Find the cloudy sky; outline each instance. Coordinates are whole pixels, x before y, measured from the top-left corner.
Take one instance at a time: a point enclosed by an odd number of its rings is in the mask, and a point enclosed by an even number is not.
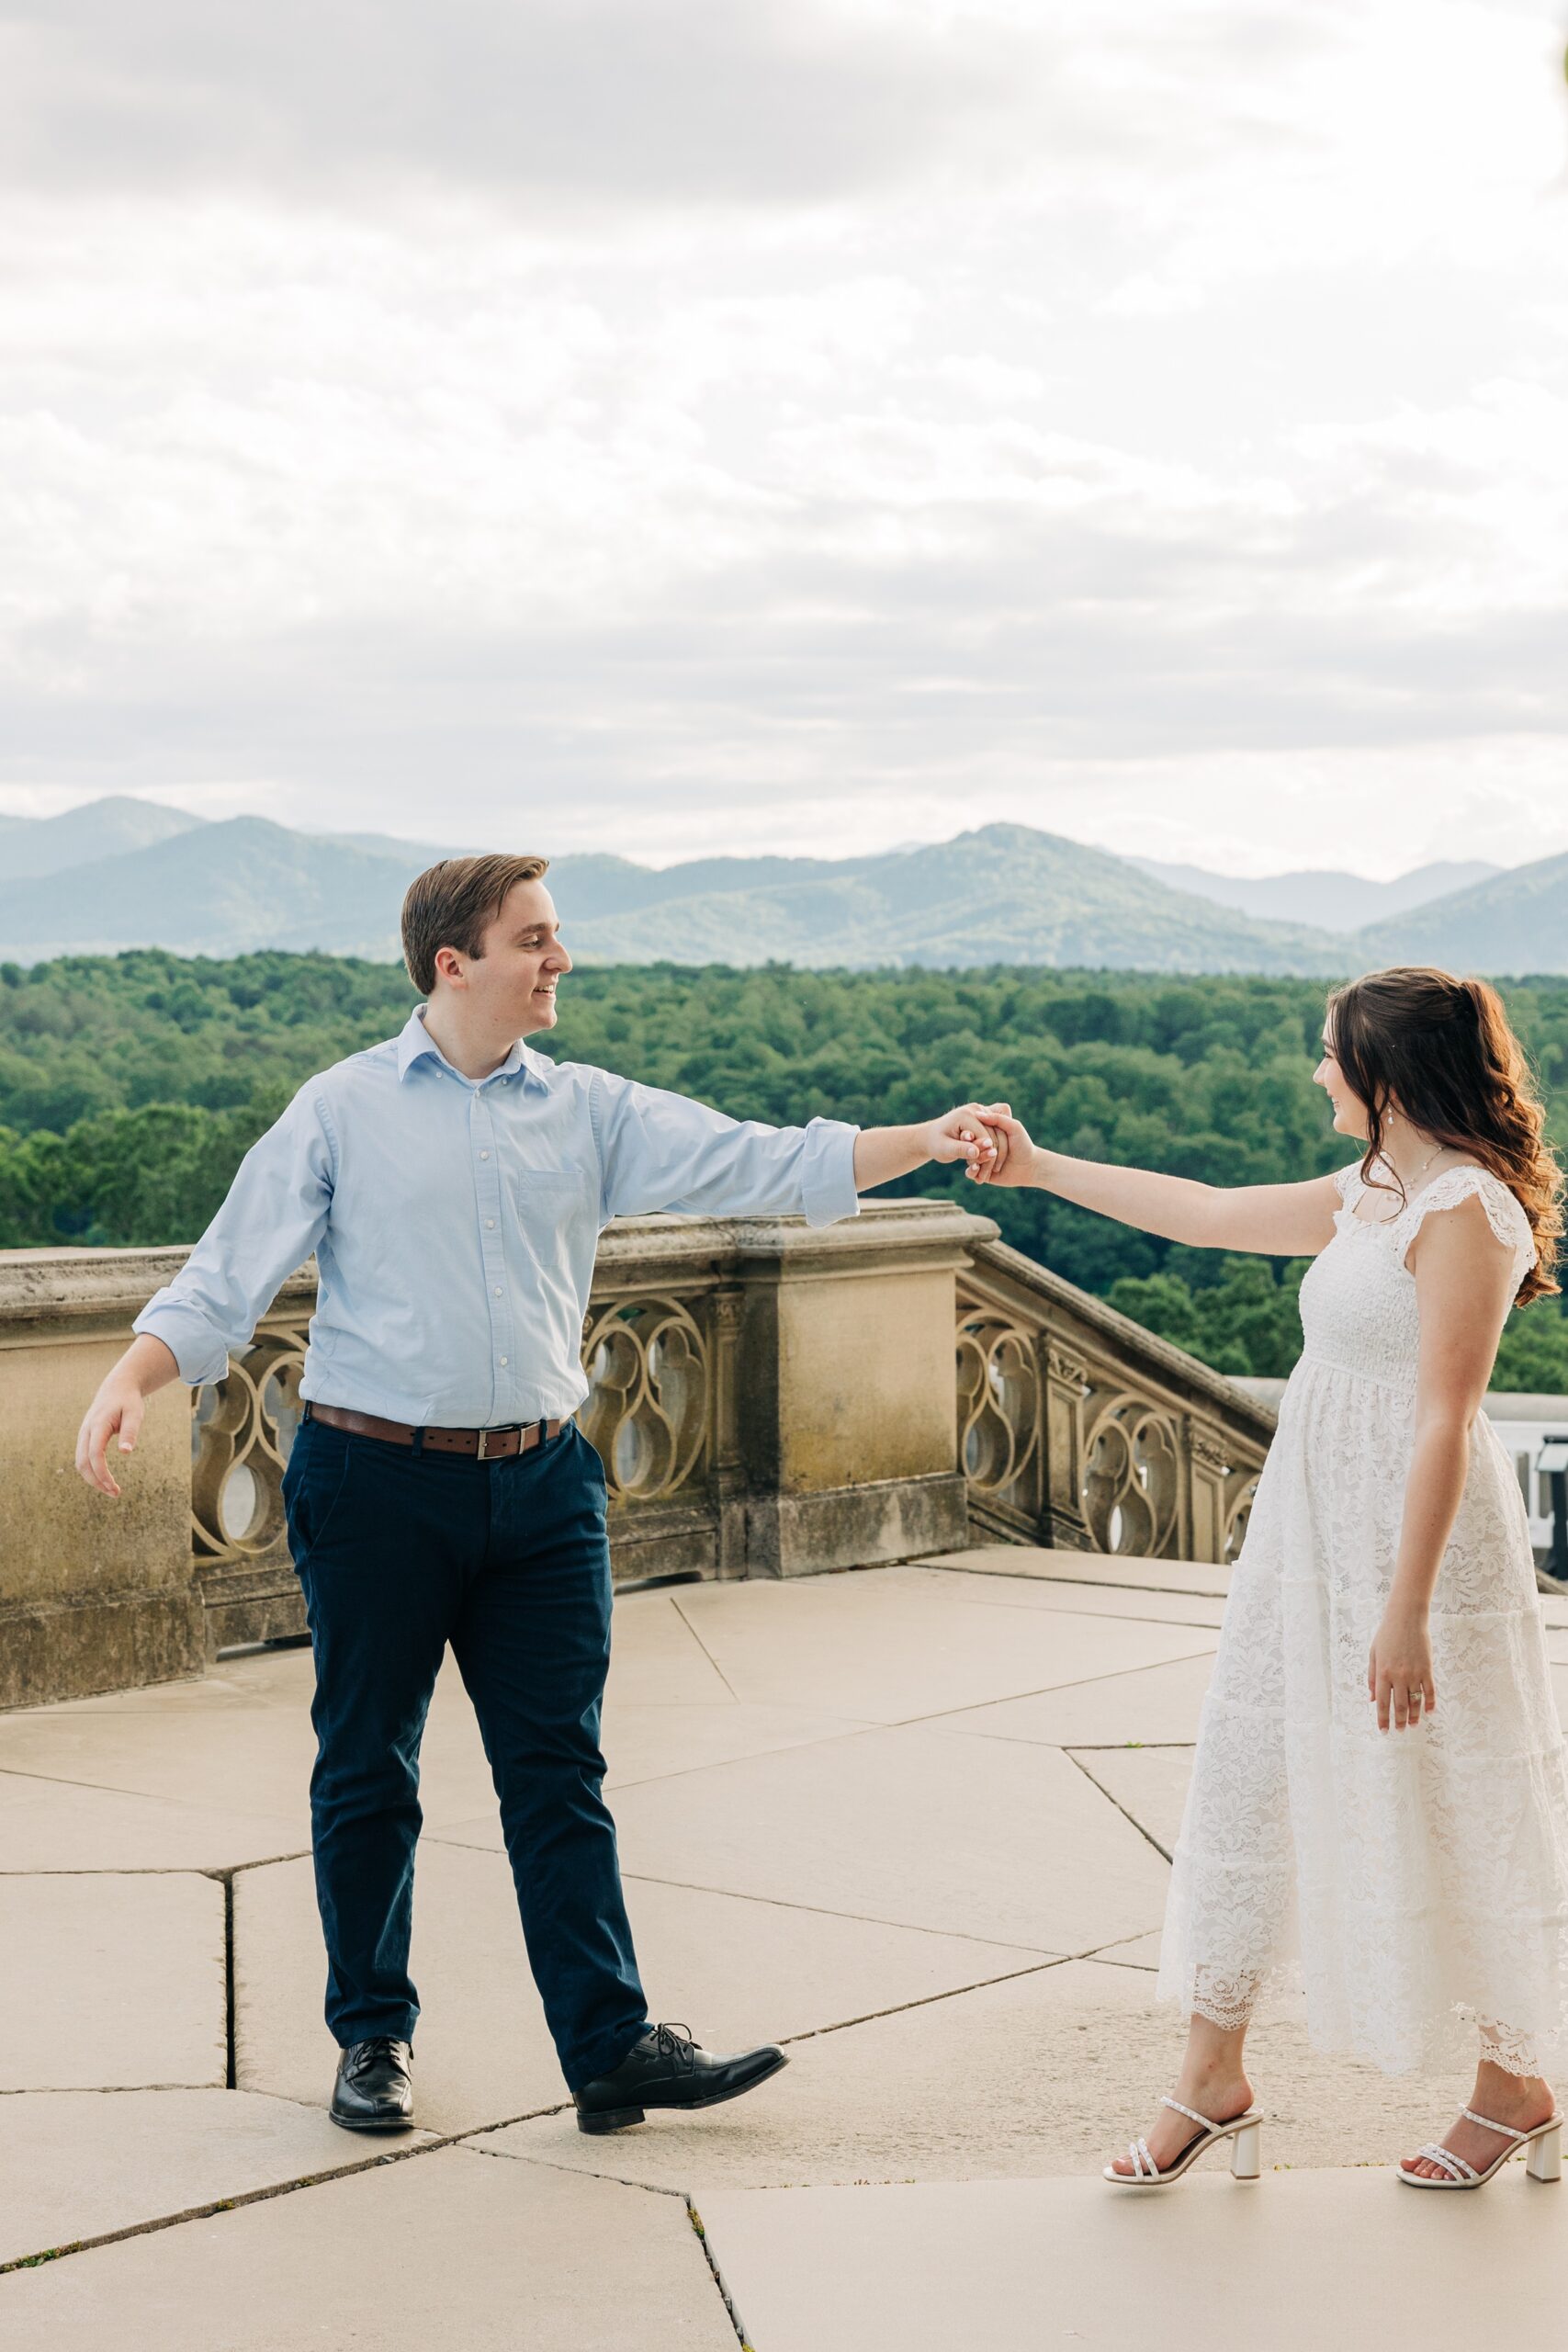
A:
[[[1565,0],[0,0],[0,809],[39,816],[112,790],[302,824],[669,858],[729,849],[851,854],[1005,818],[1240,873],[1333,863],[1386,875],[1437,854],[1520,860],[1568,848],[1568,15]]]

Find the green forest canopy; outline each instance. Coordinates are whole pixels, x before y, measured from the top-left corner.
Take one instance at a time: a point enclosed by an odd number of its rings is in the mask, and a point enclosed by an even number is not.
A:
[[[1171,978],[1017,967],[844,973],[658,966],[580,968],[563,989],[560,1023],[544,1048],[694,1094],[735,1115],[788,1124],[820,1114],[874,1125],[921,1119],[966,1096],[1009,1099],[1039,1136],[1063,1149],[1229,1184],[1285,1181],[1342,1166],[1351,1155],[1313,1084],[1325,992],[1318,981],[1248,977]],[[313,954],[263,953],[228,960],[187,959],[152,950],[0,968],[0,1247],[155,1244],[194,1239],[213,1214],[242,1156],[308,1075],[400,1028],[416,997],[400,967]],[[990,1193],[983,1203],[1010,1242],[1227,1373],[1285,1374],[1300,1347],[1294,1297],[1302,1269],[1170,1246],[1036,1193]],[[1568,979],[1510,982],[1506,1002],[1544,1084],[1559,1144],[1568,1144]],[[1568,1321],[1554,1300],[1511,1318],[1497,1367],[1498,1385],[1568,1391]],[[956,1173],[928,1169],[891,1190],[969,1197]]]

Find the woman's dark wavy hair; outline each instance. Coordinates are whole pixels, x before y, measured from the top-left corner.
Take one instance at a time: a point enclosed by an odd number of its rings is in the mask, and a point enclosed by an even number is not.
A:
[[[1562,1170],[1544,1136],[1544,1113],[1528,1062],[1495,989],[1481,979],[1461,979],[1435,967],[1393,967],[1367,975],[1330,995],[1327,1034],[1334,1055],[1368,1115],[1367,1148],[1360,1170],[1365,1182],[1393,1190],[1374,1175],[1391,1106],[1437,1143],[1462,1152],[1498,1177],[1517,1198],[1534,1234],[1537,1255],[1517,1293],[1518,1305],[1561,1290],[1554,1272],[1562,1227]]]

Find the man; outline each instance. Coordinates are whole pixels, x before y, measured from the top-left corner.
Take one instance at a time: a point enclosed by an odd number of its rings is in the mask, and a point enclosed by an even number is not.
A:
[[[85,1480],[116,1496],[106,1447],[133,1450],[148,1395],[177,1377],[193,1385],[220,1379],[288,1273],[315,1251],[320,1287],[300,1394],[308,1402],[284,1480],[290,1544],[305,1595],[317,1677],[311,1813],[318,1896],[329,1964],[325,2018],[341,2051],[330,2112],[345,2128],[376,2132],[412,2123],[412,2042],[419,2004],[408,1970],[421,1734],[446,1645],[456,1653],[491,1765],[531,1965],[582,2131],[607,2132],[641,2120],[646,2108],[701,2108],[745,2093],[786,2063],[773,2046],[721,2057],[648,2018],[624,1902],[598,1739],[612,1602],[603,1467],[571,1419],[588,1393],[579,1354],[599,1230],[612,1216],[664,1208],[726,1215],[803,1213],[818,1225],[857,1213],[857,1194],[932,1159],[985,1166],[995,1150],[973,1105],[923,1126],[861,1131],[835,1121],[775,1131],[586,1066],[553,1063],[521,1042],[556,1025],[558,984],[571,968],[539,858],[492,855],[446,860],[415,878],[401,913],[405,960],[423,998],[400,1034],[312,1078],[244,1159],[225,1202],[178,1276],[136,1317],[134,1342],[104,1381],[83,1423],[75,1460]]]

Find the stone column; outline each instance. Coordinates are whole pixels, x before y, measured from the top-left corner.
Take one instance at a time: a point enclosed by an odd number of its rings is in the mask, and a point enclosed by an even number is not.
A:
[[[748,1493],[748,1574],[786,1576],[891,1560],[964,1545],[968,1532],[965,1485],[956,1457],[956,1406],[953,1371],[955,1280],[976,1241],[995,1234],[990,1222],[942,1203],[868,1204],[858,1219],[816,1230],[795,1219],[737,1222],[734,1262],[743,1295],[739,1428]]]
[[[98,1382],[129,1342],[130,1318],[186,1255],[184,1250],[39,1251],[0,1254],[0,1706],[28,1705],[198,1673],[204,1662],[204,1610],[192,1563],[190,1393],[177,1383],[151,1398],[140,1442],[129,1460],[111,1451],[110,1465],[123,1492],[118,1501],[86,1486],[73,1467],[77,1429]]]
[[[739,1422],[739,1351],[745,1301],[739,1287],[725,1287],[716,1294],[713,1304],[716,1361],[714,1462],[713,1479],[718,1522],[716,1538],[716,1568],[719,1578],[740,1578],[747,1571],[746,1471]]]
[[[1044,1412],[1044,1487],[1040,1543],[1061,1549],[1092,1551],[1097,1547],[1083,1508],[1084,1454],[1084,1401],[1089,1375],[1084,1360],[1054,1340],[1042,1336],[1040,1349]]]
[[[1226,1479],[1230,1467],[1230,1453],[1218,1430],[1190,1417],[1187,1425],[1190,1506],[1190,1544],[1185,1555],[1194,1561],[1219,1562],[1224,1556],[1226,1522]]]

